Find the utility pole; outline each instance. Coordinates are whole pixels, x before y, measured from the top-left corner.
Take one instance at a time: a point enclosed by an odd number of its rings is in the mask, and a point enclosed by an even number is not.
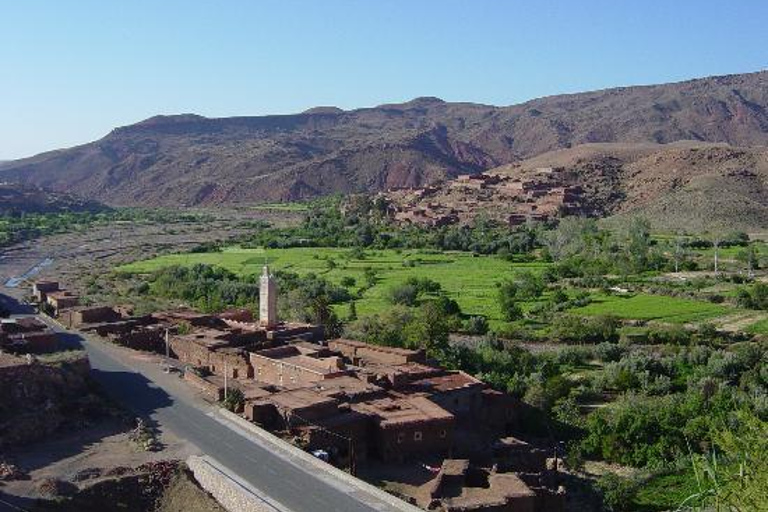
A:
[[[225,361],[224,366],[224,400],[227,400],[228,396],[228,373],[227,364]]]
[[[165,328],[165,361],[166,365],[165,369],[165,373],[170,373],[170,361],[169,338],[169,329]]]

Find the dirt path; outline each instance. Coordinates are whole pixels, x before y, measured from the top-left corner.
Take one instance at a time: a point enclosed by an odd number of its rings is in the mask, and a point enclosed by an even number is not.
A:
[[[719,318],[716,323],[719,329],[728,332],[733,332],[744,331],[751,325],[757,322],[768,318],[768,312],[756,311],[749,311],[747,312],[741,312]]]

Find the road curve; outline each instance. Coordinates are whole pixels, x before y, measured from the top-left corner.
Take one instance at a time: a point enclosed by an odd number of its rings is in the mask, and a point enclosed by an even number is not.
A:
[[[174,374],[165,374],[156,362],[124,357],[125,350],[98,342],[91,341],[68,331],[69,341],[79,341],[87,351],[95,378],[103,385],[107,393],[140,416],[149,417],[163,428],[167,428],[176,435],[192,443],[204,453],[214,458],[252,486],[260,490],[287,510],[294,512],[337,511],[341,512],[390,511],[398,509],[373,494],[340,481],[334,481],[325,475],[318,475],[318,470],[284,458],[262,446],[255,440],[215,419],[210,405],[205,404],[191,392],[190,388]]]

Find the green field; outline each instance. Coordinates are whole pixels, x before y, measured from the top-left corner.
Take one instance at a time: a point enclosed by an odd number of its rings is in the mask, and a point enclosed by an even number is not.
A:
[[[655,320],[664,322],[677,323],[699,322],[711,319],[734,311],[730,308],[708,302],[658,295],[639,294],[628,296],[598,294],[593,297],[593,302],[584,307],[572,310],[576,313],[589,315],[612,314],[624,319],[647,320]]]
[[[266,203],[262,204],[256,205],[249,207],[253,210],[278,211],[279,212],[304,212],[309,210],[309,206],[305,203]]]
[[[376,271],[376,285],[366,290],[356,304],[359,315],[379,312],[390,306],[388,299],[389,290],[412,276],[429,278],[440,283],[449,296],[457,301],[466,315],[485,315],[493,326],[503,323],[496,297],[496,284],[515,275],[516,271],[524,269],[540,271],[546,268],[547,263],[514,263],[495,256],[478,256],[462,252],[442,252],[419,250],[367,250],[361,258],[348,249],[333,248],[248,249],[232,247],[219,252],[175,254],[121,266],[117,271],[127,273],[147,273],[160,268],[173,265],[189,266],[198,263],[218,265],[240,275],[259,273],[266,262],[275,270],[284,270],[303,275],[313,272],[338,285],[345,276],[355,278],[354,291],[363,286],[365,269],[369,268]],[[593,315],[612,314],[625,319],[683,323],[706,321],[733,312],[733,308],[708,302],[658,295],[640,294],[625,296],[596,293],[592,296],[593,302],[584,307],[571,310],[577,314]],[[347,312],[347,305],[341,305],[338,312],[344,317]]]
[[[495,256],[474,256],[470,253],[454,252],[435,252],[419,250],[368,250],[363,259],[352,257],[349,249],[328,248],[254,249],[228,248],[221,252],[211,253],[196,253],[169,255],[120,267],[118,272],[145,273],[170,265],[192,265],[198,263],[218,265],[240,275],[258,273],[265,262],[276,270],[284,270],[301,274],[316,273],[339,285],[343,277],[352,276],[356,282],[353,291],[364,284],[364,270],[369,267],[377,272],[377,281],[375,286],[365,291],[363,298],[357,301],[357,312],[361,315],[380,311],[390,306],[387,297],[389,290],[412,276],[430,278],[440,283],[449,296],[457,301],[466,315],[486,315],[493,325],[502,321],[496,298],[496,283],[514,276],[515,272],[522,269],[541,270],[547,266],[542,263],[513,263]],[[343,315],[347,312],[345,307],[339,312]],[[414,266],[404,266],[412,261]]]

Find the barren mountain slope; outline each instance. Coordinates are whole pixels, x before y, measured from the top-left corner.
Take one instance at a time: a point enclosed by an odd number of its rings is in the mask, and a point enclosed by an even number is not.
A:
[[[589,142],[669,142],[689,139],[745,146],[768,145],[768,72],[700,79],[667,85],[622,88],[539,99],[507,108],[465,103],[447,103],[434,98],[421,98],[410,102],[349,111],[325,107],[295,115],[209,119],[194,115],[160,116],[115,130],[100,141],[5,164],[0,171],[0,178],[47,186],[116,204],[171,205],[214,205],[296,199],[337,192],[373,191],[391,187],[422,185],[464,173],[476,172],[550,151]]]
[[[531,175],[544,166],[559,169],[567,183],[581,186],[584,190],[583,200],[590,210],[607,215],[623,216],[636,214],[646,216],[659,228],[672,229],[707,230],[729,228],[764,230],[768,225],[768,148],[744,148],[718,144],[701,143],[685,141],[666,145],[642,144],[590,144],[544,154],[517,164],[503,166],[494,171],[519,176]]]

